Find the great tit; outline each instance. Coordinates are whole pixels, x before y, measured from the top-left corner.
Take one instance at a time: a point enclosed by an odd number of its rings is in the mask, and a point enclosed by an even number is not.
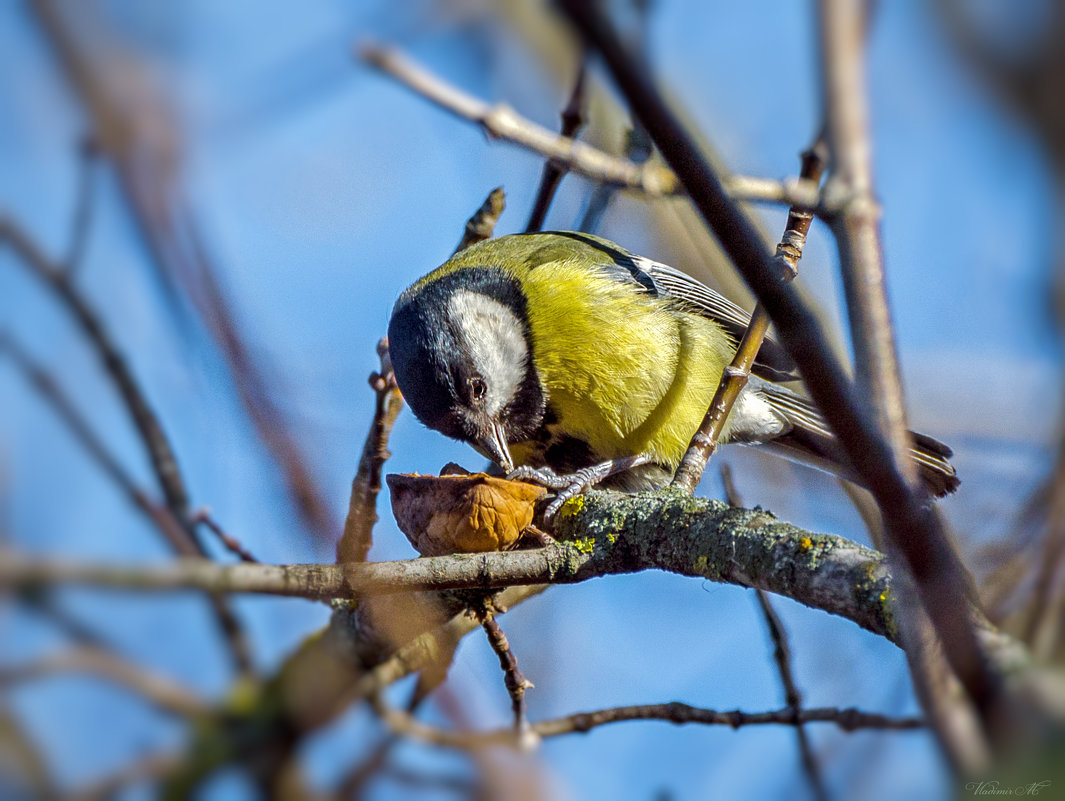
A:
[[[389,351],[397,384],[416,417],[428,427],[469,444],[512,476],[537,480],[571,495],[597,482],[630,491],[667,485],[702,419],[749,320],[749,313],[686,274],[632,253],[605,239],[576,232],[548,232],[495,237],[468,247],[407,289],[396,302],[388,329]],[[779,344],[766,338],[750,379],[725,424],[722,441],[766,445],[785,455],[854,480],[845,455],[816,407],[802,396],[776,383],[799,380],[793,363]],[[953,491],[959,483],[946,446],[929,437],[914,433],[911,454],[927,487],[938,497]]]

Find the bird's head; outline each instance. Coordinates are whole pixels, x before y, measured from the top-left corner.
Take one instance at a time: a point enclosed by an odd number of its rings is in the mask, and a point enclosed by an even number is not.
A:
[[[535,370],[524,295],[517,281],[496,268],[463,268],[427,277],[404,293],[395,306],[389,326],[389,351],[398,386],[415,415],[427,426],[469,444],[509,472],[514,466],[508,445],[528,439],[538,430],[544,418],[545,398]]]

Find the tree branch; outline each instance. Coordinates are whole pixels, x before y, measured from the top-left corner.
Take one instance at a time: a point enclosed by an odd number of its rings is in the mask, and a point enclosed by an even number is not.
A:
[[[924,724],[920,718],[895,718],[850,708],[820,708],[803,710],[797,713],[791,708],[751,714],[740,710],[720,711],[696,707],[680,702],[624,706],[530,723],[530,732],[538,738],[586,732],[607,724],[640,720],[655,720],[677,724],[725,725],[735,729],[752,725],[802,725],[819,722],[833,723],[846,732],[868,729],[895,730],[910,730],[923,728]],[[526,741],[512,729],[477,732],[452,731],[426,724],[406,713],[378,702],[376,709],[393,732],[435,745],[469,750],[493,746],[507,746],[521,750],[526,749]]]
[[[949,545],[944,524],[924,493],[914,493],[906,476],[896,468],[894,453],[832,350],[809,305],[783,283],[774,266],[774,257],[750,216],[729,199],[724,186],[652,84],[651,79],[626,52],[597,4],[574,0],[558,1],[584,37],[601,53],[624,95],[655,141],[665,160],[672,166],[701,215],[777,327],[781,339],[799,367],[814,401],[827,418],[863,484],[874,494],[885,519],[889,535],[898,545],[917,580],[919,590],[949,659],[972,697],[986,708],[997,694],[999,684],[989,671],[972,626],[965,574]]]
[[[375,394],[375,410],[370,429],[365,440],[357,471],[352,483],[348,512],[342,537],[337,547],[337,562],[364,562],[372,545],[373,528],[377,521],[376,502],[382,486],[381,475],[384,463],[391,455],[387,446],[393,425],[403,406],[403,398],[396,384],[389,359],[387,337],[378,342],[377,350],[380,361],[380,372],[371,374],[370,385]]]
[[[780,521],[765,511],[734,508],[713,500],[695,499],[678,492],[637,495],[597,492],[564,506],[556,522],[557,535],[569,542],[557,542],[537,550],[452,555],[391,562],[299,565],[223,564],[187,559],[155,567],[93,565],[4,553],[0,565],[0,585],[27,587],[59,583],[95,585],[116,588],[161,591],[193,588],[215,592],[243,592],[319,599],[350,598],[415,591],[465,588],[488,589],[517,585],[573,583],[600,576],[654,569],[767,590],[851,620],[869,631],[895,640],[890,603],[890,578],[882,555],[842,538],[812,533]]]
[[[170,526],[163,515],[153,516],[175,551],[182,556],[206,556],[192,519],[186,487],[173,450],[164,429],[117,345],[111,338],[99,315],[73,283],[71,273],[51,261],[27,232],[0,211],[0,241],[8,244],[26,269],[52,291],[78,324],[117,390],[146,450],[159,486],[175,524]],[[237,669],[246,673],[251,671],[251,659],[241,626],[233,612],[222,599],[211,598],[210,602]],[[105,448],[93,446],[95,438],[87,425],[79,425],[79,417],[70,403],[64,406],[59,388],[45,380],[42,384],[40,371],[35,371],[29,361],[22,359],[21,366],[41,389],[50,395],[63,417],[98,460],[105,455]],[[113,478],[120,479],[122,471],[111,470],[118,463],[104,459],[102,463]],[[18,359],[18,351],[13,349],[9,338],[5,348]],[[150,513],[142,501],[131,495],[139,508]]]
[[[506,103],[489,104],[444,81],[395,49],[371,44],[362,44],[357,51],[358,57],[370,66],[395,79],[434,104],[460,118],[476,124],[490,137],[512,143],[565,166],[570,170],[602,184],[637,190],[651,198],[684,194],[684,190],[671,170],[658,162],[650,161],[639,163],[610,154],[584,142],[560,135],[520,115]],[[819,189],[813,182],[796,179],[782,181],[734,175],[726,181],[728,191],[736,200],[787,204],[809,210],[822,211]]]

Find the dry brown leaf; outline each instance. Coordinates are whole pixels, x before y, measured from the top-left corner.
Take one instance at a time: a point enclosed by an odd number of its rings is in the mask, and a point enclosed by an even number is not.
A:
[[[531,523],[536,503],[548,494],[545,489],[525,482],[510,481],[480,473],[465,475],[425,476],[414,474],[391,474],[387,476],[393,511],[398,525],[421,555],[429,556],[455,553],[505,550],[515,546],[524,530]]]

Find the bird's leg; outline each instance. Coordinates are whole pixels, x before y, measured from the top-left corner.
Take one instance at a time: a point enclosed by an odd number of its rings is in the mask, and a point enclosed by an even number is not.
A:
[[[554,516],[564,503],[609,477],[641,465],[651,463],[652,457],[648,454],[637,455],[610,460],[580,469],[574,473],[560,476],[548,467],[533,468],[528,466],[520,466],[508,474],[507,478],[513,480],[521,480],[558,490],[556,496],[546,508],[544,514],[544,521],[549,524]]]

